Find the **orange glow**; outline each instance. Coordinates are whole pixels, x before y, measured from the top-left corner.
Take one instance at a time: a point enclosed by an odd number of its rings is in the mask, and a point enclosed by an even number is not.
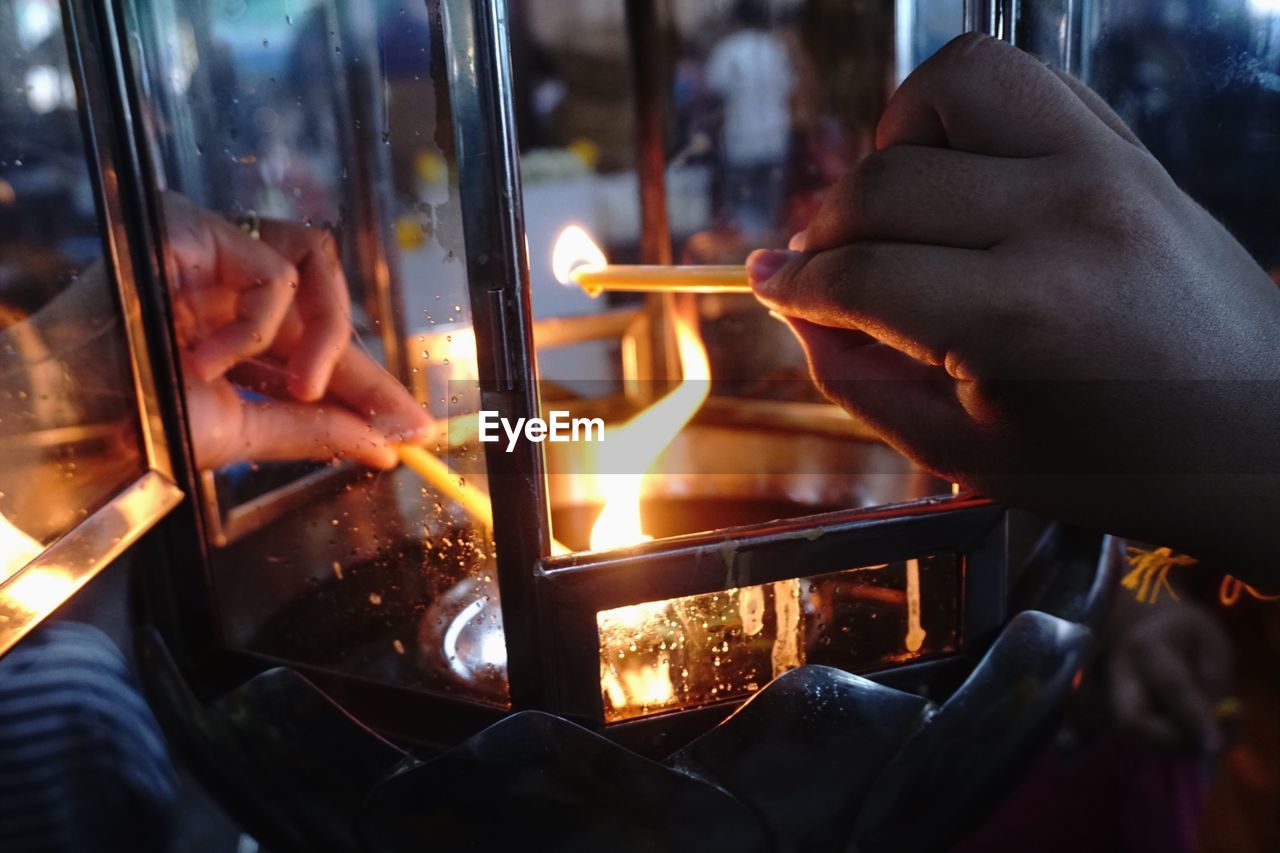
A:
[[[593,527],[590,538],[590,549],[599,550],[635,544],[652,538],[642,530],[640,515],[641,490],[645,473],[662,451],[701,407],[709,392],[710,369],[707,354],[694,324],[677,315],[674,324],[682,375],[682,383],[661,399],[622,424],[610,427],[598,458],[601,471],[635,470],[634,474],[597,474],[597,481],[604,496],[604,506]],[[569,284],[575,272],[584,268],[601,269],[608,265],[604,254],[583,228],[571,224],[562,231],[555,244],[552,255],[553,272],[560,283]]]
[[[4,581],[40,554],[44,548],[39,542],[11,523],[4,515],[0,513],[0,582]]]
[[[653,538],[643,530],[640,513],[643,478],[665,448],[701,407],[709,393],[710,368],[707,354],[694,323],[676,313],[674,327],[683,381],[665,396],[624,423],[608,427],[598,460],[598,472],[634,471],[636,473],[597,473],[596,480],[605,503],[593,526],[590,537],[590,549],[600,550],[637,544]],[[601,668],[602,689],[612,707],[662,707],[676,702],[669,658],[663,657],[656,661],[617,661]],[[557,239],[552,258],[553,271],[560,282],[568,284],[577,270],[606,268],[607,259],[585,231],[578,226],[568,226]],[[634,636],[652,629],[665,618],[668,602],[652,602],[607,611],[597,616],[601,636]]]
[[[60,569],[44,567],[31,567],[20,574],[2,589],[3,598],[9,606],[30,613],[42,614],[50,612],[63,603],[74,592],[75,582],[71,575]]]
[[[683,377],[681,384],[661,399],[626,422],[609,429],[602,456],[608,470],[638,469],[638,473],[600,475],[601,492],[605,497],[605,505],[592,530],[590,544],[592,551],[644,542],[651,538],[641,529],[640,500],[644,474],[674,437],[696,413],[708,396],[710,371],[707,355],[697,331],[689,321],[677,316],[674,324]]]
[[[623,424],[611,428],[604,446],[608,471],[633,466],[644,473],[682,427],[693,417],[708,395],[710,373],[706,352],[694,327],[683,318],[676,317],[675,328],[684,380],[673,391]],[[597,482],[606,502],[591,531],[590,546],[593,551],[630,545],[652,539],[642,528],[640,513],[644,474],[597,474]],[[614,708],[628,707],[657,708],[675,703],[676,695],[667,658],[652,664],[643,664],[619,670],[617,665],[602,668],[602,686]],[[598,627],[602,636],[621,634],[633,636],[647,631],[646,625],[659,624],[665,617],[668,603],[659,601],[618,608],[598,615]]]

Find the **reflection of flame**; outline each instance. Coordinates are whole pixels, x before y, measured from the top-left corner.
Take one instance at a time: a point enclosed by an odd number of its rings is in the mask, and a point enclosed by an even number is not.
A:
[[[5,580],[39,555],[43,549],[39,542],[11,523],[4,515],[0,513],[0,583]]]
[[[632,545],[652,538],[642,530],[640,510],[644,474],[674,437],[695,414],[708,396],[710,371],[707,355],[695,325],[676,313],[674,327],[681,365],[682,381],[674,390],[624,423],[610,427],[600,451],[599,469],[607,472],[632,471],[637,473],[602,473],[595,478],[605,504],[591,531],[590,544],[592,551]],[[602,687],[612,707],[661,707],[676,701],[669,658],[663,657],[655,662],[629,665],[614,662],[602,667]],[[568,226],[556,241],[552,262],[557,280],[569,284],[573,271],[583,266],[604,267],[608,261],[582,228]],[[622,633],[631,636],[646,630],[646,624],[665,616],[667,602],[651,602],[607,611],[597,616],[601,635]]]
[[[4,598],[9,605],[17,609],[31,613],[40,614],[48,613],[61,604],[74,590],[75,582],[71,575],[60,569],[44,567],[31,567],[23,572],[3,589]]]
[[[693,325],[677,315],[674,325],[684,380],[670,393],[623,424],[609,428],[602,456],[614,471],[631,467],[639,473],[600,475],[600,490],[605,499],[605,505],[591,532],[590,545],[593,550],[629,545],[651,538],[642,531],[640,517],[640,497],[644,473],[684,425],[693,417],[708,395],[710,370],[706,352]]]
[[[626,422],[611,428],[603,446],[608,454],[601,461],[617,470],[631,466],[643,473],[703,404],[708,394],[710,373],[706,352],[692,324],[677,316],[675,327],[684,380],[673,391]],[[644,473],[597,475],[597,482],[606,502],[593,527],[589,543],[592,551],[623,546],[651,539],[641,527],[640,502]],[[657,663],[626,668],[621,672],[602,667],[602,684],[613,707],[662,707],[676,700],[668,659],[661,659]],[[668,602],[649,602],[607,611],[597,618],[602,635],[621,632],[631,636],[642,631],[647,623],[665,616]]]
[[[663,656],[656,665],[627,670],[620,673],[615,670],[602,668],[602,686],[614,708],[623,708],[631,706],[650,707],[661,707],[674,701],[675,695],[670,673],[670,660]]]
[[[570,225],[562,231],[555,244],[552,254],[552,266],[554,275],[559,282],[567,285],[571,283],[571,277],[574,270],[584,266],[595,269],[608,265],[605,256],[584,229],[576,225]]]

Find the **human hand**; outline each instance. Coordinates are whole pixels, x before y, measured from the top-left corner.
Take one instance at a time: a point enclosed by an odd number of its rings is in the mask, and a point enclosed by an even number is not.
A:
[[[877,131],[877,150],[840,182],[789,252],[757,251],[748,262],[756,293],[765,305],[786,317],[806,350],[813,376],[828,396],[876,428],[889,443],[928,468],[1002,501],[1080,524],[1178,547],[1268,588],[1280,581],[1280,539],[1273,516],[1280,503],[1280,447],[1273,434],[1280,417],[1280,292],[1235,239],[1184,193],[1097,95],[1005,43],[967,35],[952,42],[910,76],[891,100]]]
[[[352,346],[348,290],[334,240],[328,231],[279,222],[263,221],[259,239],[172,192],[163,199],[171,255],[176,272],[174,300],[175,327],[182,354],[188,413],[197,465],[212,469],[234,462],[309,458],[327,460],[349,456],[374,467],[389,468],[397,464],[393,441],[419,437],[430,426],[430,418],[398,382],[369,356]],[[271,398],[260,401],[245,399],[244,388]]]
[[[1221,747],[1223,735],[1216,708],[1229,692],[1232,661],[1230,646],[1223,630],[1203,608],[1186,602],[1174,602],[1142,609],[1120,633],[1107,659],[1107,683],[1111,710],[1118,726],[1153,749],[1198,749],[1212,753]]]

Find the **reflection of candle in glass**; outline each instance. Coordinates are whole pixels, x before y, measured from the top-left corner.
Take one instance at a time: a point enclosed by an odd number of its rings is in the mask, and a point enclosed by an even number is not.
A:
[[[915,653],[922,647],[926,634],[921,624],[921,610],[919,576],[919,559],[911,559],[906,562],[906,598],[908,627],[905,639],[905,646],[908,652]]]
[[[552,265],[555,276],[563,284],[575,283],[593,297],[605,291],[715,293],[751,293],[745,266],[729,265],[696,265],[674,266],[639,265],[613,265],[608,263],[603,254],[582,228],[569,225],[558,238],[553,251]]]
[[[39,542],[11,523],[4,515],[0,513],[0,583],[6,579],[42,553],[43,547]]]

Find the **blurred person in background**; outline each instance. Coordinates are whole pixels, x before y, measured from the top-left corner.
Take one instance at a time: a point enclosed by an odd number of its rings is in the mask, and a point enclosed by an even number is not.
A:
[[[725,205],[735,226],[745,235],[760,237],[775,228],[785,199],[791,123],[791,101],[796,76],[784,41],[768,30],[768,9],[763,0],[741,0],[734,6],[734,20],[739,28],[716,44],[708,56],[704,73],[707,87],[723,104],[723,124],[720,144]]]

